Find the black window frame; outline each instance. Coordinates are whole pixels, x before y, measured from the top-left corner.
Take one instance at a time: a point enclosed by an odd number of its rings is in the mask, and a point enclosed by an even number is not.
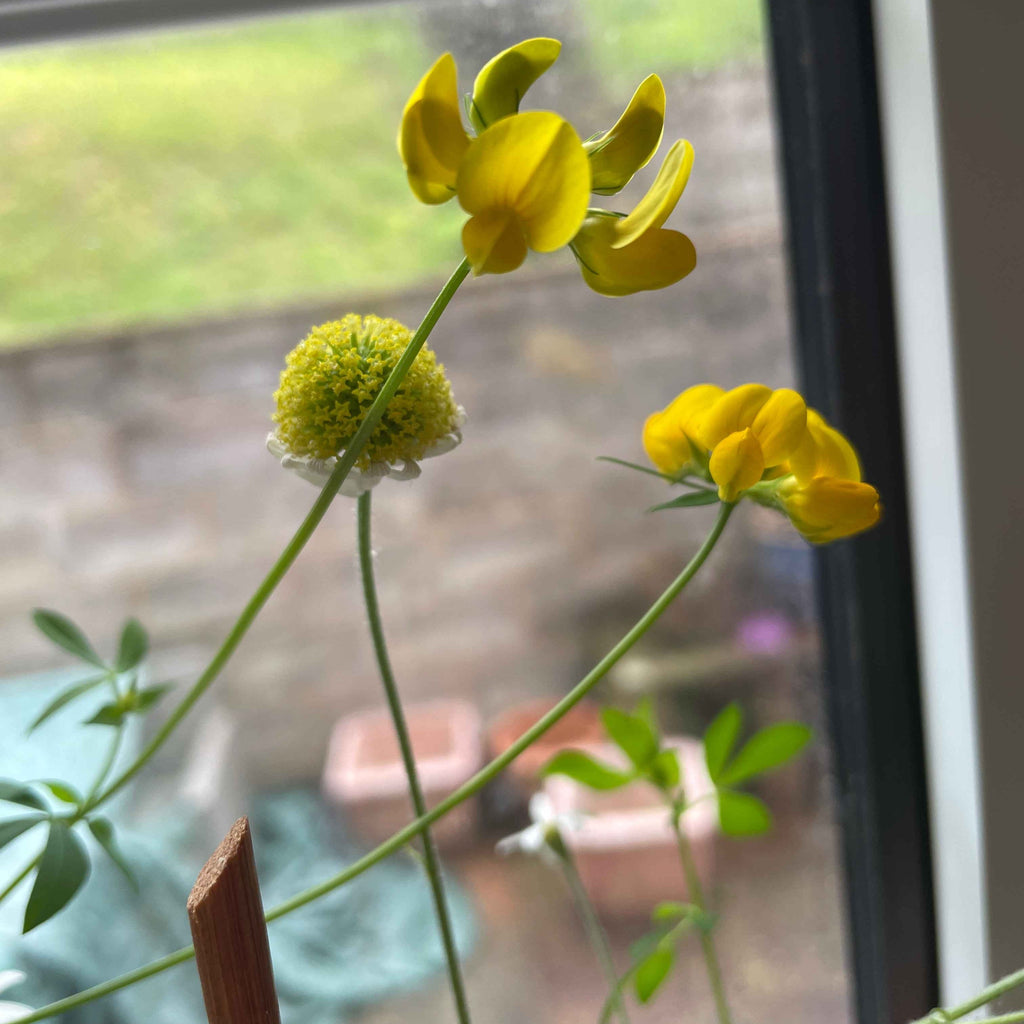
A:
[[[902,1021],[922,1016],[938,1002],[936,941],[923,736],[883,160],[870,0],[765,0],[784,190],[798,365],[809,401],[854,438],[886,503],[882,526],[860,539],[818,553],[818,593],[826,655],[826,693],[835,755],[837,800],[843,843],[854,1000],[859,1024]],[[350,0],[41,0],[0,0],[0,46],[341,5]]]

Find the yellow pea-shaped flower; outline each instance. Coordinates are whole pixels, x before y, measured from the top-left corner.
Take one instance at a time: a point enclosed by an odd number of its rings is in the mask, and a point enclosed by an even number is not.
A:
[[[719,496],[722,501],[734,502],[749,488],[760,480],[766,468],[761,446],[751,429],[747,427],[731,434],[718,443],[710,457],[709,468],[712,479],[717,483]]]
[[[586,214],[590,188],[590,167],[578,136],[570,124],[554,113],[540,111],[517,114],[503,118],[470,143],[459,167],[456,186],[460,205],[472,216],[463,229],[463,247],[475,273],[504,273],[515,269],[524,261],[528,249],[549,253],[567,244],[577,232]]]
[[[521,100],[529,87],[554,64],[560,53],[561,44],[557,39],[539,37],[526,40],[499,53],[482,68],[475,81],[470,106],[470,118],[477,131],[482,132],[503,118],[518,113]]]
[[[807,413],[807,430],[802,442],[789,459],[790,466],[799,481],[805,482],[817,476],[823,476],[856,481],[861,481],[861,471],[858,457],[853,447],[843,434],[828,424],[820,414],[810,408]]]
[[[813,479],[802,485],[793,476],[780,486],[779,495],[782,508],[802,535],[813,543],[824,543],[862,532],[875,524],[881,516],[881,507],[877,490],[870,485],[858,481],[822,476]]]
[[[651,414],[645,422],[642,439],[644,448],[651,462],[663,473],[670,476],[679,476],[689,469],[701,466],[708,460],[699,450],[699,443],[695,440],[697,424],[708,407],[725,393],[720,387],[710,384],[700,384],[685,390],[664,409]]]

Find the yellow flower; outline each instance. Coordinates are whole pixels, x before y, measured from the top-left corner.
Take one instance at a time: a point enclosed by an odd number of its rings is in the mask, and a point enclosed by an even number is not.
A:
[[[604,295],[619,296],[665,287],[679,281],[696,267],[696,253],[692,241],[683,234],[662,227],[676,206],[689,178],[694,158],[693,147],[685,140],[678,140],[669,150],[653,185],[629,215],[624,217],[604,210],[591,210],[572,243],[584,280],[594,290]]]
[[[562,45],[558,40],[540,37],[526,40],[499,53],[482,68],[475,81],[469,108],[470,119],[477,131],[481,133],[499,120],[518,112],[521,100],[527,90],[556,61]]]
[[[524,260],[528,249],[549,253],[567,244],[577,232],[586,213],[590,188],[590,168],[581,143],[572,126],[554,113],[537,111],[511,115],[497,122],[470,144],[458,170],[457,189],[460,205],[472,215],[462,231],[463,246],[476,274],[514,271]]]
[[[666,476],[699,489],[706,481],[716,483],[719,500],[731,503],[745,497],[784,512],[805,538],[814,543],[823,543],[863,531],[878,522],[881,510],[877,489],[861,481],[859,458],[848,440],[816,411],[807,409],[802,396],[789,389],[773,389],[752,382],[726,392],[714,385],[703,384],[687,389],[666,408],[649,416],[644,426],[643,443],[651,462]]]

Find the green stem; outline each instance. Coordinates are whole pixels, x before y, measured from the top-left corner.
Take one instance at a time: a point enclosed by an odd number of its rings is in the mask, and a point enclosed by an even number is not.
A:
[[[193,686],[135,761],[110,784],[95,800],[94,807],[102,804],[129,782],[149,761],[169,737],[217,677],[239,645],[266,602],[292,565],[320,523],[381,418],[385,409],[407,374],[420,350],[453,296],[470,271],[470,264],[464,259],[446,283],[423,319],[410,342],[388,377],[306,517],[282,553],[249,601],[214,657]]]
[[[699,932],[704,960],[720,1024],[732,1024],[713,936],[708,928],[702,927]],[[691,902],[706,916],[707,907],[699,875],[690,844],[680,820],[680,814],[676,811],[672,816],[673,825]]]
[[[978,995],[967,1001],[949,1009],[939,1009],[920,1019],[912,1024],[933,1024],[933,1022],[944,1022],[955,1021],[1010,992],[1024,984],[1024,968],[1006,976],[983,989]],[[1013,1013],[1004,1018],[994,1018],[998,1020],[1013,1018]],[[991,1020],[986,1024],[991,1024]]]
[[[123,720],[116,726],[113,738],[104,761],[97,776],[80,807],[72,819],[72,823],[86,816],[98,802],[96,798],[109,775],[117,758],[123,738],[124,724]]]
[[[366,609],[377,662],[407,777],[412,804],[417,818],[424,816],[427,811],[410,735],[393,672],[385,639],[374,574],[371,535],[372,508],[370,490],[358,497],[357,511],[358,553]],[[470,1024],[470,1012],[436,847],[429,829],[425,827],[421,835],[423,846],[423,863],[430,887],[447,964],[450,984],[460,1024]]]
[[[559,860],[576,904],[592,947],[605,975],[611,995],[623,1024],[630,1024],[626,1006],[620,988],[618,974],[607,937],[594,906],[586,890],[581,878],[572,853],[563,840]]]
[[[41,851],[0,893],[0,904],[2,904],[7,898],[30,873],[34,870],[41,860],[42,854]]]
[[[268,923],[279,919],[337,889],[395,853],[440,818],[481,789],[578,704],[608,672],[645,634],[694,576],[710,555],[723,531],[734,506],[723,503],[713,526],[700,548],[683,570],[629,631],[571,691],[503,753],[488,764],[462,786],[421,816],[335,876],[298,894],[268,911],[265,916]],[[133,972],[39,1009],[19,1020],[16,1024],[30,1024],[84,1004],[183,962],[195,954],[191,946]]]

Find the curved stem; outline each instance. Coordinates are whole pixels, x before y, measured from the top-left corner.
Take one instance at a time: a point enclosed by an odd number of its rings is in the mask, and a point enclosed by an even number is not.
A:
[[[959,1019],[1017,988],[1024,985],[1024,968],[1006,976],[983,989],[978,995],[956,1006],[943,1010],[936,1010],[913,1024],[932,1024],[937,1021],[945,1024]]]
[[[707,973],[714,999],[717,1014],[720,1024],[731,1024],[731,1017],[726,998],[721,971],[713,936],[707,928],[701,927],[700,932],[700,940]],[[707,906],[693,853],[678,813],[674,813],[672,819],[678,847],[691,902],[706,916]]]
[[[594,906],[582,881],[572,853],[563,841],[563,851],[559,856],[559,860],[581,917],[591,945],[605,975],[610,994],[623,1024],[630,1024],[624,998],[621,991],[618,974],[607,937]]]
[[[31,872],[39,863],[42,857],[41,851],[0,893],[0,904],[2,904],[6,899]]]
[[[239,645],[266,602],[292,565],[320,523],[381,418],[386,407],[404,379],[423,345],[453,296],[470,271],[470,264],[464,259],[446,283],[430,308],[373,402],[352,439],[301,525],[245,607],[214,657],[193,686],[135,761],[112,782],[95,800],[94,806],[99,806],[130,781],[155,754],[217,677]]]
[[[98,802],[96,798],[112,769],[119,753],[124,733],[124,721],[122,720],[116,727],[113,738],[104,761],[96,778],[72,821],[79,820],[87,815]]]
[[[683,570],[629,631],[571,691],[503,753],[432,809],[339,873],[283,902],[266,913],[266,921],[272,922],[314,901],[354,879],[400,849],[440,818],[481,789],[572,709],[644,635],[695,575],[707,559],[722,533],[734,507],[723,503],[713,526],[700,548]],[[130,973],[34,1011],[15,1023],[30,1024],[84,1004],[144,979],[191,958],[194,954],[192,947],[187,947]]]
[[[423,794],[410,735],[391,665],[383,629],[374,575],[371,536],[372,505],[370,491],[366,491],[357,500],[357,525],[359,562],[366,609],[377,662],[407,777],[412,804],[417,818],[426,814],[427,808]],[[450,984],[460,1024],[470,1024],[470,1013],[435,843],[429,829],[425,827],[422,833],[424,867],[430,887],[447,964]]]

